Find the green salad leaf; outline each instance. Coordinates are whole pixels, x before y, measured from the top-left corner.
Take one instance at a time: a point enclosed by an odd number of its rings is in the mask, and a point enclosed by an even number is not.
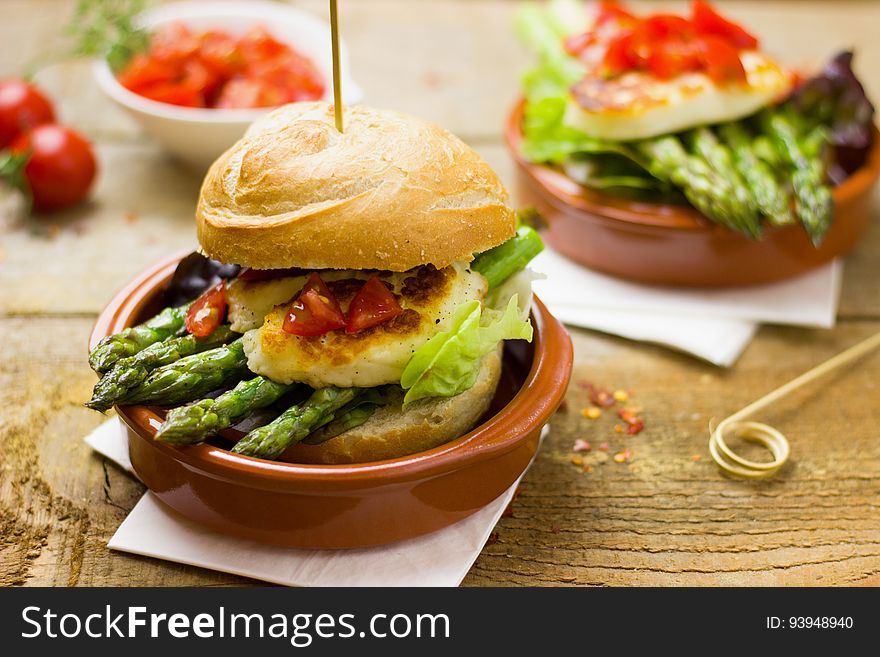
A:
[[[473,301],[461,306],[453,319],[450,329],[436,335],[416,350],[401,377],[401,386],[407,390],[404,400],[404,407],[417,400],[429,397],[451,397],[471,388],[476,382],[483,357],[495,349],[500,342],[507,339],[520,339],[531,340],[533,331],[530,321],[523,318],[519,304],[519,295],[515,294],[509,300],[504,310],[482,307],[479,301]]]

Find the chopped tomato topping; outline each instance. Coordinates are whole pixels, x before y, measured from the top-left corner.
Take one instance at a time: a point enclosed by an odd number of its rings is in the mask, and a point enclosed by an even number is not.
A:
[[[635,16],[614,2],[603,2],[599,5],[594,23],[589,31],[567,37],[564,44],[566,51],[573,56],[580,57],[590,69],[605,77],[614,77],[630,71],[649,71],[660,79],[669,79],[690,72],[702,71],[717,83],[746,80],[745,72],[739,57],[739,51],[758,47],[758,40],[736,24],[724,18],[705,1],[695,0],[691,18],[659,13],[641,18]]]
[[[403,313],[403,310],[397,301],[394,295],[377,276],[372,276],[356,295],[349,306],[348,321],[346,328],[346,333],[354,333],[387,322]]]
[[[226,280],[222,281],[204,293],[190,306],[185,319],[185,327],[189,333],[198,337],[206,337],[212,334],[225,319],[227,307],[227,299]]]
[[[706,35],[713,35],[721,38],[730,43],[738,49],[755,49],[758,45],[758,39],[737,24],[723,17],[708,3],[703,0],[694,0],[692,7],[692,21],[698,33]]]
[[[652,50],[648,58],[648,68],[655,76],[661,79],[670,79],[688,72],[699,70],[701,66],[698,44],[692,41],[671,39],[664,42]]]
[[[149,50],[144,54],[135,55],[118,75],[119,84],[138,94],[160,102],[193,107],[249,108],[275,106],[295,101],[320,99],[324,94],[325,82],[313,62],[290,46],[277,40],[263,27],[254,27],[238,37],[219,30],[196,32],[181,23],[170,23],[151,35]]]
[[[605,77],[612,77],[627,71],[638,68],[636,50],[634,42],[634,37],[632,32],[626,32],[613,40],[609,43],[602,63],[602,72]]]
[[[699,57],[707,74],[714,82],[723,82],[733,80],[746,80],[746,73],[736,49],[727,41],[718,37],[710,36],[702,36],[699,42]]]
[[[282,327],[285,332],[299,336],[310,337],[322,335],[330,331],[346,327],[345,317],[336,298],[317,273],[313,272],[300,292],[289,308]]]
[[[600,26],[609,22],[615,22],[625,24],[637,21],[636,17],[618,3],[612,0],[601,0],[598,4],[598,11],[595,21],[596,25]]]

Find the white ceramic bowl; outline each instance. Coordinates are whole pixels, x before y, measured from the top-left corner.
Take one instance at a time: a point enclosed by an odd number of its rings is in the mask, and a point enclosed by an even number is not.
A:
[[[119,84],[106,61],[99,60],[94,63],[94,74],[101,89],[114,101],[136,119],[143,129],[169,152],[194,167],[204,170],[223,152],[242,136],[250,122],[272,108],[236,109],[191,108],[153,101],[132,92]],[[180,21],[197,30],[216,28],[238,35],[255,25],[262,25],[277,39],[289,44],[312,60],[326,81],[325,98],[332,99],[332,60],[329,24],[312,14],[280,3],[256,0],[244,2],[190,1],[164,5],[143,13],[137,21],[146,28],[154,28],[167,23]],[[362,95],[361,89],[348,77],[348,57],[345,45],[340,42],[340,53],[343,99],[346,104],[358,103]]]

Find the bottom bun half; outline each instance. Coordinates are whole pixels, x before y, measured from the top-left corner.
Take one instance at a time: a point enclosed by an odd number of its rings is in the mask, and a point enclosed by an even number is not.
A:
[[[501,372],[501,349],[484,357],[479,375],[473,387],[454,397],[423,399],[413,403],[404,412],[401,408],[402,396],[393,403],[377,409],[367,422],[317,445],[297,444],[284,453],[284,461],[315,464],[347,464],[390,459],[434,448],[467,433],[488,409],[499,381]]]

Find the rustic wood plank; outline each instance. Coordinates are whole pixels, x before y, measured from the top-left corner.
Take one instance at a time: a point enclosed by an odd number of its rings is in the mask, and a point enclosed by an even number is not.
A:
[[[512,584],[816,584],[875,583],[880,566],[880,407],[867,401],[877,397],[879,354],[794,396],[763,417],[787,433],[793,446],[792,463],[772,482],[747,483],[722,477],[706,453],[707,424],[748,403],[755,397],[880,328],[880,322],[858,322],[827,331],[765,328],[734,371],[724,372],[666,350],[578,330],[573,332],[577,356],[574,383],[567,396],[567,411],[554,418],[550,434],[513,507],[513,515],[500,521],[497,541],[487,547],[467,579],[467,585]],[[81,406],[95,378],[84,363],[84,346],[91,321],[85,318],[8,318],[0,321],[0,404],[9,411],[0,420],[0,513],[4,538],[0,548],[0,584],[58,585],[167,584],[239,584],[247,580],[158,561],[111,553],[105,543],[144,490],[133,478],[92,454],[80,439],[103,418]],[[586,401],[583,381],[634,390],[633,403],[642,407],[648,426],[640,436],[624,438],[614,432],[610,413],[593,422],[578,413]],[[574,439],[589,439],[595,448],[584,455],[594,470],[586,474],[571,462]],[[632,462],[621,465],[606,457],[623,448],[632,448]],[[610,443],[607,455],[598,449],[602,441]]]
[[[578,414],[586,395],[576,383],[568,393],[568,411],[553,419],[552,430],[514,505],[464,583],[468,585],[631,585],[880,584],[880,408],[876,405],[880,356],[875,355],[786,400],[762,418],[787,432],[793,447],[792,462],[771,482],[746,483],[722,477],[706,453],[707,425],[880,328],[880,229],[876,217],[867,236],[847,262],[839,326],[829,331],[764,327],[733,370],[723,371],[660,348],[575,329],[575,380],[633,389],[649,425],[641,435],[625,439],[614,433],[612,416],[589,422]],[[85,343],[94,315],[117,287],[149,263],[194,242],[192,215],[200,179],[144,142],[135,126],[99,94],[85,65],[68,65],[43,71],[38,79],[60,99],[62,117],[96,139],[103,172],[91,204],[47,219],[20,221],[0,210],[0,387],[0,518],[0,585],[240,585],[251,581],[190,567],[109,552],[105,544],[144,490],[132,477],[92,454],[80,439],[103,418],[81,406],[95,379],[85,363]],[[400,108],[440,122],[471,141],[509,185],[514,168],[500,142],[501,122],[528,59],[508,27],[516,4],[500,0],[350,1],[344,4],[343,33],[356,57],[352,67],[371,104]],[[725,10],[760,31],[769,49],[806,65],[817,65],[840,46],[854,44],[869,93],[880,98],[880,80],[868,73],[880,67],[880,43],[874,36],[880,6],[868,3],[737,2],[725,3]],[[12,74],[56,36],[73,5],[69,0],[7,0],[0,28],[0,75]],[[595,448],[584,456],[594,469],[589,474],[571,463],[573,441],[589,439]],[[619,464],[606,457],[627,446],[633,450],[633,462]],[[296,3],[322,13],[324,0]],[[608,455],[597,448],[607,440]]]
[[[827,331],[764,328],[733,371],[723,372],[668,351],[574,330],[576,369],[565,412],[556,416],[535,464],[524,480],[511,517],[503,518],[496,528],[497,540],[487,546],[465,581],[465,585],[671,585],[794,585],[877,584],[880,571],[880,489],[880,407],[868,401],[878,397],[879,354],[781,402],[761,418],[788,434],[793,456],[778,478],[762,482],[744,482],[723,477],[707,453],[708,425],[858,340],[880,329],[880,322],[864,322]],[[625,438],[613,431],[614,417],[587,420],[578,413],[588,400],[578,383],[587,381],[636,391],[631,403],[643,408],[647,426],[641,435]],[[571,463],[576,438],[591,441],[593,451],[579,454],[594,468],[589,474]],[[633,452],[632,462],[620,465],[607,457],[628,446]],[[610,444],[607,454],[597,448],[604,440]]]

